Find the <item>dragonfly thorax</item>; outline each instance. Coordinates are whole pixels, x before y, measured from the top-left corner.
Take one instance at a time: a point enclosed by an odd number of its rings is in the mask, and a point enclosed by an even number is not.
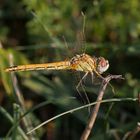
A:
[[[78,71],[89,72],[95,72],[97,74],[101,74],[107,70],[109,66],[108,60],[106,60],[102,57],[96,58],[97,57],[92,57],[86,54],[80,54],[82,55],[77,55],[73,57],[70,61],[71,68]]]
[[[95,70],[96,66],[96,59],[95,59],[90,56],[86,54],[80,54],[82,55],[77,55],[73,57],[70,61],[70,62],[72,69],[79,71],[88,72],[92,72],[94,68]]]

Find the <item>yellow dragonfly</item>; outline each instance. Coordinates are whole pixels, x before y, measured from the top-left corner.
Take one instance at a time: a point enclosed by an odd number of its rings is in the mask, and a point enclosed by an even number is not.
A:
[[[7,72],[25,71],[38,70],[70,70],[81,71],[85,73],[76,87],[77,90],[80,96],[82,96],[81,95],[78,89],[80,85],[81,85],[84,78],[90,73],[92,77],[92,81],[93,79],[93,75],[95,74],[101,78],[103,79],[104,78],[100,75],[103,73],[109,68],[109,64],[108,60],[107,60],[103,57],[92,57],[89,55],[84,53],[82,54],[76,55],[69,60],[65,61],[53,62],[53,63],[35,64],[22,65],[16,66],[12,66],[4,70]],[[89,103],[89,100],[85,92],[86,97]]]
[[[20,65],[16,66],[12,66],[8,68],[5,69],[6,72],[24,71],[39,70],[72,70],[85,72],[86,76],[89,73],[93,74],[94,73],[100,77],[101,77],[101,74],[106,71],[109,67],[109,61],[102,57],[91,57],[90,55],[83,53],[84,54],[80,54],[73,57],[69,60],[65,61],[54,62],[52,63],[36,64]]]

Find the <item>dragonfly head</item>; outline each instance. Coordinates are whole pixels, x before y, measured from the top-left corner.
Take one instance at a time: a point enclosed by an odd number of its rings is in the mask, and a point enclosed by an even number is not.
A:
[[[106,71],[109,67],[109,63],[108,60],[107,60],[104,58],[103,57],[99,57],[99,59],[98,57],[96,61],[97,63],[97,71],[101,74]]]

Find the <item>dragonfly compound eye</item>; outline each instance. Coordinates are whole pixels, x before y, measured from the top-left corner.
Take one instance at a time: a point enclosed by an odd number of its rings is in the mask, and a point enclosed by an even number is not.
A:
[[[99,57],[97,60],[97,71],[101,74],[106,71],[109,67],[109,63],[107,59],[106,61],[103,57]]]

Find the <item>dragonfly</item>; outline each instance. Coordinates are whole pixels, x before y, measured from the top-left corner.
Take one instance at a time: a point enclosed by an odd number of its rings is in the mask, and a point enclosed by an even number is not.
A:
[[[40,64],[30,64],[24,65],[12,66],[5,69],[6,72],[12,72],[23,71],[40,70],[72,70],[84,72],[85,74],[82,79],[87,76],[88,73],[95,74],[100,77],[102,77],[101,74],[105,72],[109,67],[109,61],[107,60],[103,57],[91,57],[90,55],[83,53],[84,54],[80,54],[76,55],[69,60],[63,61],[55,62]]]
[[[12,66],[8,68],[5,69],[6,72],[14,72],[23,71],[40,70],[71,70],[80,71],[85,73],[84,75],[79,82],[76,87],[77,90],[80,96],[81,96],[79,89],[80,85],[82,85],[82,81],[86,78],[86,76],[90,73],[92,77],[92,83],[93,81],[93,77],[95,73],[98,77],[99,77],[103,79],[102,75],[109,67],[109,61],[107,60],[103,57],[92,57],[89,55],[84,53],[82,54],[78,54],[73,57],[69,60],[65,61],[54,62],[50,63],[38,64],[30,64],[24,65]],[[85,95],[88,102],[89,104],[90,102],[85,91],[84,89],[84,91]]]

